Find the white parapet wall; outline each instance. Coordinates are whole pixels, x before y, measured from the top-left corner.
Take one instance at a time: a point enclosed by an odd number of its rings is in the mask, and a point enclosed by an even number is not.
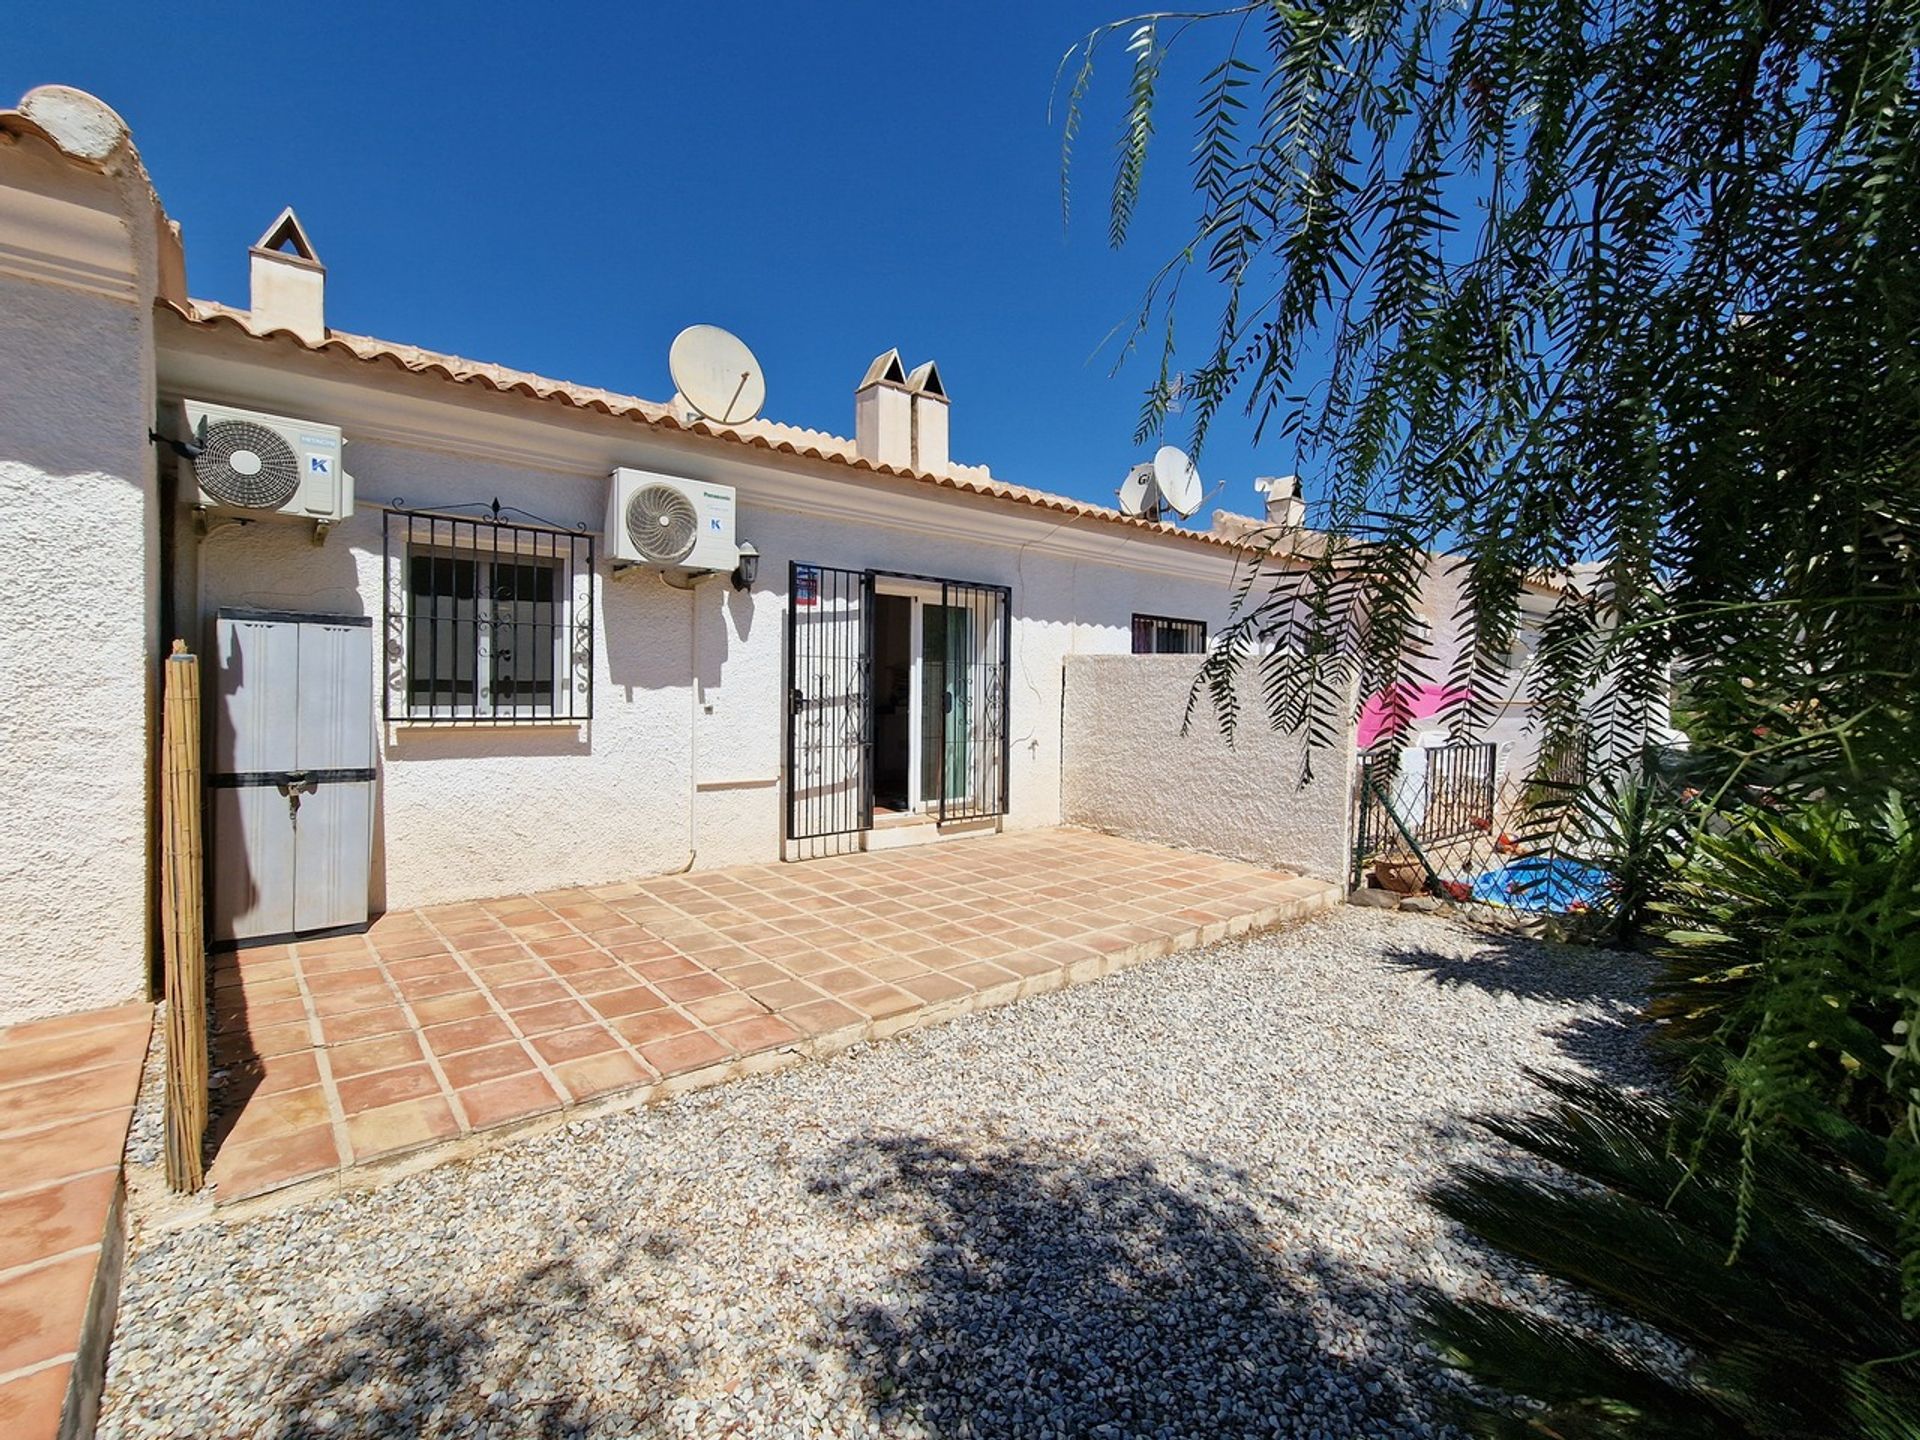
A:
[[[1190,655],[1074,655],[1066,658],[1062,751],[1062,813],[1067,822],[1130,838],[1192,849],[1332,880],[1347,874],[1353,757],[1350,734],[1333,746],[1311,749],[1303,732],[1270,728],[1251,679],[1243,679],[1241,721],[1230,744],[1204,694],[1183,734],[1183,718],[1202,657]]]

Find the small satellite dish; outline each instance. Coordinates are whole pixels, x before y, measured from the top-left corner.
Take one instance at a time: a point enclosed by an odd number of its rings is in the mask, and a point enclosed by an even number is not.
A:
[[[1190,457],[1178,447],[1165,445],[1156,452],[1152,465],[1156,488],[1168,506],[1183,518],[1191,517],[1200,507],[1203,497],[1201,478]]]
[[[1157,518],[1160,505],[1160,497],[1155,485],[1154,468],[1151,464],[1137,464],[1130,471],[1118,490],[1118,506],[1126,515],[1147,518]]]
[[[739,424],[756,418],[765,402],[765,377],[750,349],[732,333],[713,325],[697,324],[680,331],[672,343],[669,354],[669,369],[678,393],[693,411],[706,419],[725,424]]]

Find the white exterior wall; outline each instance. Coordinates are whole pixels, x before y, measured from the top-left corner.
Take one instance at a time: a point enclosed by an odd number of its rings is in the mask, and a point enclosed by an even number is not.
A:
[[[153,394],[151,299],[155,282],[154,211],[136,160],[102,171],[80,167],[37,138],[26,137],[0,148],[0,554],[0,605],[7,617],[0,643],[0,753],[7,781],[0,788],[0,1024],[125,1002],[145,994],[148,978],[150,733],[157,602],[157,521],[147,429]]]
[[[1186,734],[1180,732],[1198,665],[1194,656],[1079,655],[1066,661],[1064,817],[1069,822],[1140,840],[1198,850],[1336,881],[1347,875],[1354,754],[1350,736],[1325,749],[1309,750],[1304,732],[1274,730],[1266,722],[1256,684],[1243,684],[1242,722],[1230,744],[1203,699]]]
[[[1062,665],[1069,653],[1127,653],[1134,611],[1222,622],[1231,601],[1232,554],[1060,516],[730,445],[675,440],[629,422],[512,397],[474,397],[443,382],[274,347],[272,366],[246,338],[182,334],[169,339],[161,363],[167,391],[340,424],[360,507],[317,548],[303,523],[217,524],[199,541],[183,526],[204,621],[221,605],[369,614],[383,636],[381,505],[396,497],[424,509],[498,500],[564,525],[602,523],[608,471],[623,463],[738,487],[738,536],[760,549],[759,581],[748,595],[715,576],[690,596],[643,569],[611,574],[602,549],[595,584],[594,718],[588,726],[381,728],[373,903],[397,907],[781,858],[788,562],[916,573],[1010,587],[1012,623],[1009,686],[1010,829],[1060,823]]]

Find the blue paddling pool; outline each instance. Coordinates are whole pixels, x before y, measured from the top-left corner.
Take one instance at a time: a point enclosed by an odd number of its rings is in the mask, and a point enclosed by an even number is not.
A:
[[[1565,912],[1577,909],[1602,909],[1610,894],[1610,875],[1603,869],[1576,860],[1535,856],[1516,859],[1476,877],[1470,886],[1473,901],[1532,911]]]

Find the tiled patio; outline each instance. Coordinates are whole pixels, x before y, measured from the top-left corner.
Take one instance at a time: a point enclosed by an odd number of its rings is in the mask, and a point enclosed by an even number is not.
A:
[[[138,1004],[0,1028],[0,1436],[50,1440],[58,1433],[90,1433],[118,1286],[122,1242],[121,1163],[150,1031],[151,1006]]]
[[[223,1204],[613,1096],[634,1104],[1104,974],[1158,954],[1303,915],[1339,899],[1338,886],[1073,829],[1012,834],[792,864],[749,867],[387,914],[365,935],[242,951],[217,958],[215,1063],[229,1069],[225,1109],[231,1121],[211,1173]]]

